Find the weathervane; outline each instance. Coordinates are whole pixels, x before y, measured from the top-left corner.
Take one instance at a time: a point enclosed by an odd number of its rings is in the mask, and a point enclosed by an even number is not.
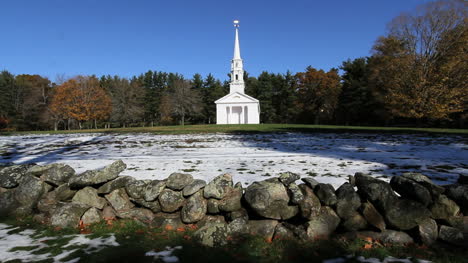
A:
[[[234,20],[233,23],[234,23],[234,27],[237,27],[235,28],[239,27],[239,20]]]

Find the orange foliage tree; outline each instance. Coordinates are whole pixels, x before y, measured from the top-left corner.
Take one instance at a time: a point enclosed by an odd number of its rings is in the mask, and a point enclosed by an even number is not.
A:
[[[112,110],[111,98],[106,93],[104,89],[99,84],[99,80],[95,77],[78,76],[65,82],[56,88],[50,108],[57,117],[59,119],[74,119],[78,121],[80,129],[82,128],[82,123],[88,121],[93,121],[96,129],[97,127],[97,120],[103,120],[108,118]]]

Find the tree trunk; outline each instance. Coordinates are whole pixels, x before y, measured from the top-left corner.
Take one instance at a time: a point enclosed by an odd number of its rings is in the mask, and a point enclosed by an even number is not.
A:
[[[57,131],[58,129],[58,120],[54,120],[54,131]]]
[[[95,118],[94,122],[94,126],[96,130],[97,128],[97,120]]]
[[[78,121],[80,131],[82,129],[82,125],[81,121]]]
[[[182,119],[181,123],[182,121],[182,126],[184,126],[185,116],[185,114],[182,114]]]

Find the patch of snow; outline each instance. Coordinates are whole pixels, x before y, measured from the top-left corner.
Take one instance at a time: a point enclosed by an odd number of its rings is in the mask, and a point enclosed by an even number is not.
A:
[[[159,259],[166,263],[172,263],[179,262],[179,261],[178,257],[172,255],[175,250],[182,249],[182,246],[176,246],[172,248],[170,247],[166,247],[166,250],[160,251],[161,252],[156,252],[153,250],[145,253],[145,257],[146,256],[154,257],[155,260]]]
[[[390,263],[394,262],[403,263],[411,263],[415,262],[422,263],[431,263],[431,261],[416,259],[416,261],[411,260],[410,258],[406,258],[402,259],[393,257],[391,256],[387,257],[382,260],[375,258],[366,258],[362,256],[354,257],[350,255],[347,255],[349,256],[324,260],[323,263],[342,263],[347,262],[351,259],[356,260],[359,262],[368,263]]]
[[[465,137],[454,135],[429,136],[423,135],[377,134],[319,134],[286,133],[278,134],[252,134],[242,135],[220,134],[163,135],[145,134],[97,134],[75,134],[0,136],[0,163],[36,163],[40,164],[63,163],[70,165],[79,173],[92,169],[99,169],[119,159],[123,160],[129,167],[120,175],[128,175],[140,179],[164,179],[174,172],[189,173],[198,179],[209,181],[223,173],[230,173],[235,181],[245,185],[275,176],[282,172],[294,172],[303,177],[312,176],[320,182],[332,184],[336,188],[346,181],[348,175],[353,175],[357,172],[369,173],[376,177],[389,180],[391,176],[408,171],[420,172],[432,178],[436,183],[443,184],[454,182],[460,174],[468,175],[468,144]]]

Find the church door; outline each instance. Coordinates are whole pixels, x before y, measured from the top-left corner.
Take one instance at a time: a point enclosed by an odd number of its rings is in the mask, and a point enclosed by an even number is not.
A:
[[[241,123],[242,110],[242,106],[234,106],[232,107],[231,120],[230,124],[241,124],[242,122]]]

